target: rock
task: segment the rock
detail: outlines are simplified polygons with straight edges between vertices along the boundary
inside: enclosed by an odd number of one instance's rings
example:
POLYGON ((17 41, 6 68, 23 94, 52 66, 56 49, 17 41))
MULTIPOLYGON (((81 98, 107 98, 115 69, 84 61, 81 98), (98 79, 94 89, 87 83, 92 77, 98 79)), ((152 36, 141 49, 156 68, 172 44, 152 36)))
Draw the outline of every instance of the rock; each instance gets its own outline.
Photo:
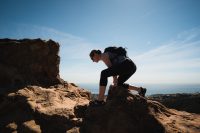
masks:
MULTIPOLYGON (((57 88, 56 86, 53 88, 44 88, 40 86, 28 86, 15 92, 16 93, 11 93, 0 102, 0 131, 5 133, 11 131, 25 132, 30 133, 30 132, 34 133, 38 133, 43 132, 52 133, 56 132, 61 133, 70 130, 76 126, 80 126, 82 122, 82 118, 79 118, 76 114, 74 110, 78 107, 84 107, 88 105, 89 101, 88 97, 81 96, 80 93, 86 93, 86 91, 69 84, 67 88, 63 87, 57 88)), ((74 132, 79 129, 73 129, 74 132)), ((87 94, 89 96, 91 94, 87 94)))
POLYGON ((71 129, 66 132, 67 133, 80 133, 79 130, 79 128, 77 127, 75 127, 71 129))
POLYGON ((64 86, 57 86, 49 88, 44 88, 40 86, 28 86, 13 93, 11 93, 0 102, 0 132, 7 133, 14 132, 41 133, 39 132, 50 133, 58 132, 57 133, 96 133, 108 133, 112 132, 119 133, 129 133, 136 132, 140 133, 155 132, 163 133, 180 132, 200 132, 200 115, 185 112, 167 108, 159 102, 146 99, 138 95, 135 95, 128 91, 124 88, 120 87, 113 88, 109 93, 106 103, 104 106, 95 107, 88 105, 89 101, 88 96, 91 94, 86 94, 83 96, 79 93, 86 93, 86 91, 68 83, 68 89, 64 86))
POLYGON ((154 101, 148 100, 138 95, 135 95, 128 91, 124 88, 120 87, 114 87, 108 94, 107 100, 104 106, 97 107, 89 106, 86 111, 86 115, 82 125, 80 129, 81 132, 94 133, 112 133, 110 132, 119 133, 134 133, 132 132, 141 133, 153 132, 163 133, 168 132, 166 133, 177 132, 200 132, 200 115, 195 114, 191 114, 186 112, 177 111, 172 109, 169 109, 163 105, 158 102, 154 101))
POLYGON ((17 129, 17 125, 14 121, 13 123, 9 123, 6 127, 6 131, 9 132, 16 132, 17 129))
POLYGON ((47 41, 46 41, 39 39, 32 39, 34 40, 26 39, 21 40, 7 39, 0 39, 0 73, 0 93, 5 93, 3 92, 10 91, 8 92, 14 91, 19 88, 22 88, 28 85, 36 85, 45 87, 53 85, 62 83, 64 81, 60 78, 59 73, 59 67, 60 57, 58 56, 59 48, 59 44, 51 40, 47 41))
POLYGON ((161 94, 153 95, 147 98, 149 99, 158 101, 167 107, 170 108, 176 109, 182 111, 186 111, 192 113, 196 113, 200 114, 200 93, 188 94, 184 94, 185 93, 181 94, 161 94))
POLYGON ((24 122, 23 125, 23 132, 26 133, 41 133, 41 131, 40 126, 36 124, 34 120, 29 120, 31 121, 24 122))

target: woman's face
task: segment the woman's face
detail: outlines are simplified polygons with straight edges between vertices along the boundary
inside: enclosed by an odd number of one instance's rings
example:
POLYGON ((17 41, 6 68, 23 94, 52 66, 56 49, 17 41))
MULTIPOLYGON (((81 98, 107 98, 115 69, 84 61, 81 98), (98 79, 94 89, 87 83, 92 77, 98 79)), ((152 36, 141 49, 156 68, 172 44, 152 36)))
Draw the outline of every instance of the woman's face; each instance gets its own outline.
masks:
POLYGON ((96 53, 94 53, 94 56, 92 58, 93 62, 94 62, 98 63, 100 59, 100 55, 96 53))

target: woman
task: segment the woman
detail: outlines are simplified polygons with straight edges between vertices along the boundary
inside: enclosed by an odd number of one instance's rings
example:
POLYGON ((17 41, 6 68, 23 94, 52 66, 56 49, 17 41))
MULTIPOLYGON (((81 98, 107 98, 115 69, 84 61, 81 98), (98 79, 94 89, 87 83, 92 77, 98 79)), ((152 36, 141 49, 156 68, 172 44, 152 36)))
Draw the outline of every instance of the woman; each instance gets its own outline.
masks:
POLYGON ((103 53, 99 50, 92 50, 90 53, 90 57, 92 61, 98 63, 99 61, 103 61, 107 66, 108 68, 101 71, 100 81, 99 86, 99 93, 98 100, 100 104, 104 99, 104 96, 108 80, 108 77, 113 76, 113 82, 114 86, 122 86, 129 89, 129 90, 133 90, 138 91, 139 95, 143 96, 144 97, 147 89, 140 87, 141 88, 135 87, 124 83, 136 72, 136 66, 132 60, 126 56, 121 55, 116 57, 116 55, 115 53, 107 52, 103 53))

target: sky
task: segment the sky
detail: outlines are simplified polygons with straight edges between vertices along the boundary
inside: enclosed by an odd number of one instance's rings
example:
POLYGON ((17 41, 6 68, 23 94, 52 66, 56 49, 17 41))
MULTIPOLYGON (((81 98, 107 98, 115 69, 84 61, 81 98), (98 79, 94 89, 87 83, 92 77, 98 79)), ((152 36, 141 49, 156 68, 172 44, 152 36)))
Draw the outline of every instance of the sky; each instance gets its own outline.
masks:
MULTIPOLYGON (((184 84, 200 84, 200 8, 200 0, 0 0, 0 38, 11 38, 15 39, 32 38, 30 39, 40 38, 44 40, 52 39, 60 44, 60 50, 59 54, 61 58, 60 65, 60 75, 65 81, 76 83, 98 83, 101 71, 107 67, 102 62, 94 63, 89 59, 89 54, 92 49, 99 49, 103 51, 105 47, 112 46, 119 46, 126 47, 128 52, 128 56, 134 61, 137 66, 137 71, 127 82, 132 84, 137 83, 143 83, 184 84)), ((113 81, 110 77, 108 81, 113 81)))

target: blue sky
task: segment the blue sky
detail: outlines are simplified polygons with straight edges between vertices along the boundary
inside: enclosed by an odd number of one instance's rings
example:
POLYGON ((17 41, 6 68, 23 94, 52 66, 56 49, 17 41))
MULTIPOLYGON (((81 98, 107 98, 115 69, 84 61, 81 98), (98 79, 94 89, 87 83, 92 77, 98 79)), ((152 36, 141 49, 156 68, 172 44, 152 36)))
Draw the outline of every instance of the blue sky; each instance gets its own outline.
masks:
POLYGON ((89 52, 93 49, 98 49, 102 50, 109 45, 113 45, 127 47, 129 57, 136 63, 138 68, 137 72, 127 81, 130 83, 167 83, 172 84, 176 83, 181 84, 199 84, 200 74, 200 1, 198 0, 15 0, 1 0, 0 9, 0 38, 15 38, 19 39, 26 38, 41 38, 47 40, 52 39, 60 44, 60 55, 61 57, 60 72, 61 77, 67 81, 77 83, 98 83, 101 70, 107 67, 102 63, 93 63, 88 56, 89 52))

